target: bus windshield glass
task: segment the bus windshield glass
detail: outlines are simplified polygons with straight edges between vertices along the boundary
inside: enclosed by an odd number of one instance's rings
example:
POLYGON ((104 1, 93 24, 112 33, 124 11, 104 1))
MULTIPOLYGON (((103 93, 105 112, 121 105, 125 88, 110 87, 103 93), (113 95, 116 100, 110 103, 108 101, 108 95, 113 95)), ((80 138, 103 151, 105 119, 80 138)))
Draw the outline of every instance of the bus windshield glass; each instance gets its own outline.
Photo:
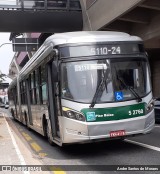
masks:
POLYGON ((149 78, 149 72, 147 62, 145 59, 132 59, 128 61, 128 59, 104 59, 100 60, 80 61, 62 63, 62 77, 61 82, 62 98, 84 103, 91 103, 95 97, 95 103, 114 102, 118 100, 121 101, 129 100, 133 99, 137 99, 133 92, 129 89, 131 88, 139 97, 143 97, 150 92, 151 88, 149 78), (121 97, 119 100, 116 96, 117 93, 121 95, 121 97))

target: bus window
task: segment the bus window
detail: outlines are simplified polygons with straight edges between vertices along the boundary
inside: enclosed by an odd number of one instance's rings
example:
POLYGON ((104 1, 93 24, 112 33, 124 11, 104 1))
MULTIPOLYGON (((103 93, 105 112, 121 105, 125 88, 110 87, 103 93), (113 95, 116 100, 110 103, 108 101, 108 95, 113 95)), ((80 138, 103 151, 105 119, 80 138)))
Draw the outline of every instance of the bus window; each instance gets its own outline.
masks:
POLYGON ((21 100, 21 104, 24 104, 23 100, 24 102, 23 93, 23 84, 22 83, 24 82, 20 82, 20 92, 21 100))
POLYGON ((32 105, 32 96, 31 83, 31 76, 30 74, 28 79, 29 85, 29 91, 30 101, 32 105))
POLYGON ((45 65, 41 66, 41 84, 47 83, 45 82, 47 81, 46 70, 45 65))
POLYGON ((47 92, 47 87, 46 83, 47 81, 47 77, 45 65, 42 65, 40 68, 41 73, 40 74, 40 89, 41 93, 40 91, 41 97, 41 102, 42 104, 46 104, 48 99, 47 92))
POLYGON ((23 82, 20 82, 20 90, 21 100, 21 104, 26 104, 26 96, 25 92, 26 94, 25 87, 25 81, 21 81, 23 82))
POLYGON ((15 105, 18 105, 19 103, 17 95, 17 86, 15 86, 14 91, 15 97, 14 95, 15 101, 15 105))
POLYGON ((26 92, 26 85, 24 80, 23 82, 23 92, 24 104, 27 104, 27 100, 25 99, 27 99, 26 92))
POLYGON ((47 88, 46 84, 43 84, 42 87, 42 103, 45 104, 47 103, 47 88))
POLYGON ((113 79, 115 91, 121 91, 123 92, 123 96, 126 100, 135 98, 135 96, 130 90, 130 89, 134 89, 135 92, 141 97, 145 96, 146 94, 150 92, 151 88, 150 87, 150 82, 147 80, 148 76, 148 71, 147 62, 144 60, 139 59, 135 60, 134 59, 132 60, 122 60, 113 60, 111 64, 112 64, 113 73, 113 79))
POLYGON ((32 72, 31 75, 31 104, 36 104, 36 100, 35 91, 35 72, 32 72))
POLYGON ((40 104, 40 100, 39 91, 40 88, 39 84, 40 86, 39 79, 39 73, 40 75, 39 67, 36 71, 35 69, 35 88, 36 92, 35 95, 36 93, 36 98, 37 104, 40 104))

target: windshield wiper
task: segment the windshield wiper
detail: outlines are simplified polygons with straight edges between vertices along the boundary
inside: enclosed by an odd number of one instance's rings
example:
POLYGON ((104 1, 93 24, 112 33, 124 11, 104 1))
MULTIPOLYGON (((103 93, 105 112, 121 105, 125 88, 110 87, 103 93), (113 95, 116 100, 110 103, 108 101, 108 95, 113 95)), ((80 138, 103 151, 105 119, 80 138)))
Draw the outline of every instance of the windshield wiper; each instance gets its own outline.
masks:
MULTIPOLYGON (((97 87, 96 91, 94 95, 91 103, 89 107, 92 108, 93 108, 96 102, 98 95, 98 94, 100 90, 103 86, 105 82, 106 78, 107 71, 105 72, 104 72, 100 82, 97 87)), ((107 88, 105 84, 106 90, 107 92, 107 88)))
POLYGON ((138 102, 141 102, 142 100, 142 99, 139 95, 133 88, 133 87, 128 86, 118 75, 117 73, 117 78, 126 88, 130 90, 132 94, 136 97, 138 102))

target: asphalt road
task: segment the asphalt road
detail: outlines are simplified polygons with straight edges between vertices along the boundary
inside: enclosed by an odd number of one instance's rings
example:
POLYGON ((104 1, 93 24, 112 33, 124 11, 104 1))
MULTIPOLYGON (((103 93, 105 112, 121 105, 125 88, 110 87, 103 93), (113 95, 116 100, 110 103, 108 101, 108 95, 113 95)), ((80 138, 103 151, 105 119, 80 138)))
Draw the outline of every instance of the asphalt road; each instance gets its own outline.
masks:
MULTIPOLYGON (((57 164, 62 171, 58 174, 71 173, 91 173, 96 174, 100 173, 115 174, 115 173, 122 174, 128 173, 139 174, 139 173, 144 174, 148 173, 155 174, 159 174, 160 171, 140 171, 142 172, 136 171, 96 171, 99 170, 96 165, 129 165, 129 166, 134 165, 160 165, 160 124, 155 126, 154 130, 149 134, 132 138, 122 141, 116 141, 118 140, 86 144, 79 144, 71 145, 63 147, 56 146, 50 146, 45 138, 33 131, 29 131, 25 126, 20 123, 13 120, 5 109, 5 117, 11 129, 21 140, 25 146, 29 151, 32 155, 32 157, 43 165, 51 165, 56 166, 57 164), (74 166, 71 165, 76 165, 80 171, 76 171, 72 171, 74 166), (71 171, 65 171, 69 169, 64 165, 69 165, 71 171), (82 172, 81 170, 86 170, 82 172)), ((22 155, 25 156, 25 155, 22 149, 22 155)), ((57 171, 51 172, 57 174, 57 171)), ((34 164, 38 164, 35 161, 34 164)))

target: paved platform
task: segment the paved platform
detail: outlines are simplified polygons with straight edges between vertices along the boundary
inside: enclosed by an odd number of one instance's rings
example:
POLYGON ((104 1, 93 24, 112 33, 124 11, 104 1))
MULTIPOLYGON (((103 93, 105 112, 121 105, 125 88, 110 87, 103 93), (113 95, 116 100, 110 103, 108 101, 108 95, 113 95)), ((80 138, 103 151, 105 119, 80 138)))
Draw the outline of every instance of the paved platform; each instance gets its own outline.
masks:
MULTIPOLYGON (((8 125, 8 123, 7 123, 3 112, 0 112, 0 166, 1 164, 3 168, 3 165, 19 165, 21 164, 17 154, 16 151, 14 144, 13 144, 10 132, 11 131, 8 125)), ((8 173, 8 171, 3 171, 3 173, 8 173)), ((5 170, 5 169, 6 168, 2 169, 5 170)), ((13 171, 12 173, 14 173, 13 171)))
POLYGON ((44 173, 49 173, 51 172, 41 171, 33 171, 35 172, 27 171, 10 171, 11 167, 14 167, 11 165, 17 165, 21 166, 26 165, 43 165, 41 161, 41 160, 35 158, 34 154, 31 153, 29 149, 26 145, 22 138, 17 131, 17 128, 10 124, 9 119, 10 121, 11 117, 8 111, 0 108, 0 174, 2 173, 3 174, 30 174, 35 173, 39 174, 44 173), (5 167, 7 166, 8 168, 5 167))

